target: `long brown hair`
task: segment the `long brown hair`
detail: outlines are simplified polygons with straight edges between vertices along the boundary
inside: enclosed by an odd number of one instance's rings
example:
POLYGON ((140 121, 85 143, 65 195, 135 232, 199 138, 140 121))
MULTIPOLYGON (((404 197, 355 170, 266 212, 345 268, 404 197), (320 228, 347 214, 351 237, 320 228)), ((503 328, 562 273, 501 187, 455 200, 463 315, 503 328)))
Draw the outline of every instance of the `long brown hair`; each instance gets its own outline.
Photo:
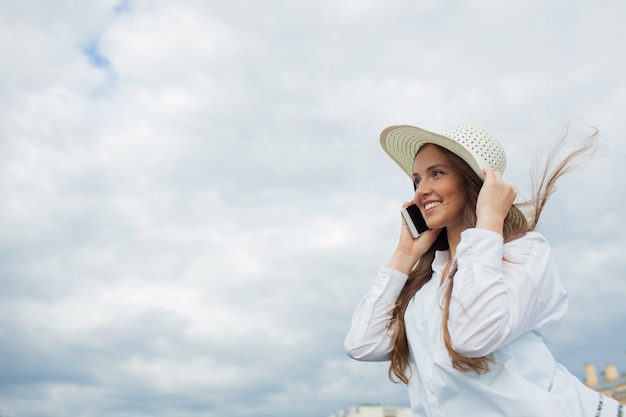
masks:
MULTIPOLYGON (((577 149, 567 155, 553 170, 552 163, 565 143, 566 133, 549 154, 538 183, 534 183, 534 197, 529 201, 512 206, 504 222, 503 235, 505 243, 516 239, 535 229, 542 211, 549 197, 555 190, 555 182, 563 175, 579 167, 593 154, 598 137, 598 131, 594 130, 593 134, 587 137, 577 149), (522 211, 526 207, 530 207, 533 214, 528 221, 522 211)), ((397 299, 388 328, 392 332, 393 348, 389 373, 390 380, 395 381, 394 376, 407 385, 411 376, 409 364, 410 352, 406 335, 404 316, 408 305, 413 297, 433 275, 432 264, 436 251, 449 249, 447 235, 444 229, 429 250, 422 257, 410 273, 406 283, 397 299)), ((442 331, 444 342, 454 368, 463 372, 473 371, 479 374, 485 373, 490 369, 490 357, 471 358, 459 353, 453 348, 448 328, 449 308, 456 269, 449 272, 449 284, 444 296, 442 331)), ((476 226, 476 203, 483 181, 463 160, 453 153, 440 147, 455 167, 459 169, 464 179, 467 199, 463 215, 466 222, 471 227, 476 226)))

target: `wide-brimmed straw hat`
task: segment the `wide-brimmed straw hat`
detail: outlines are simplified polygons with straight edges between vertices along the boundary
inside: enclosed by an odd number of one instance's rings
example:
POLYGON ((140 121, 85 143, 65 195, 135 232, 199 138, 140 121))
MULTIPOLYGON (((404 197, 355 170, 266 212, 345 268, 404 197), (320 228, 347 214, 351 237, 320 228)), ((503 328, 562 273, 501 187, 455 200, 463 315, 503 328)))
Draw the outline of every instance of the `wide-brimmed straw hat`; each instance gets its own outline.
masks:
POLYGON ((387 127, 381 134, 380 141, 382 146, 385 151, 402 169, 409 177, 413 178, 413 162, 418 151, 424 144, 434 144, 442 147, 452 152, 464 160, 477 174, 480 178, 484 179, 482 169, 488 166, 503 173, 506 166, 506 158, 504 150, 498 141, 485 129, 473 123, 461 122, 450 127, 441 134, 434 133, 417 127, 404 125, 387 127))

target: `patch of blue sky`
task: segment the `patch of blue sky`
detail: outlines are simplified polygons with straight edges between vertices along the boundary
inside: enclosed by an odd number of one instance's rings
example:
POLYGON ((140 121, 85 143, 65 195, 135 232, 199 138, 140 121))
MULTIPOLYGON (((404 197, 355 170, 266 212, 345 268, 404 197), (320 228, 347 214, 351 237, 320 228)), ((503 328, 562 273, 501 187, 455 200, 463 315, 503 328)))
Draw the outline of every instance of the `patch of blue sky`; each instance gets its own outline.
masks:
POLYGON ((121 0, 114 8, 114 14, 119 15, 130 10, 130 0, 121 0))
POLYGON ((106 77, 102 84, 92 91, 92 95, 95 97, 101 97, 106 95, 115 85, 116 77, 111 63, 108 58, 99 51, 99 43, 97 39, 95 39, 85 44, 82 50, 82 54, 87 58, 90 65, 105 72, 106 77))
POLYGON ((103 55, 99 52, 98 47, 98 42, 99 41, 95 40, 88 43, 83 49, 83 53, 88 59, 90 64, 95 67, 100 68, 108 68, 110 65, 110 61, 103 55))

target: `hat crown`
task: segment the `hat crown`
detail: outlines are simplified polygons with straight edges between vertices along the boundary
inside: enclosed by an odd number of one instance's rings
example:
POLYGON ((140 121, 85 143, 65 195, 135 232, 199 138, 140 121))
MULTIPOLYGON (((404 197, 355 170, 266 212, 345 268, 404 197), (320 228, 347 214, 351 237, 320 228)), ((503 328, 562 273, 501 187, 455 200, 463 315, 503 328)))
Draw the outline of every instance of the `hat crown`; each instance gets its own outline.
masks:
POLYGON ((488 166, 495 170, 502 172, 506 169, 506 156, 504 150, 498 141, 485 129, 475 124, 467 122, 462 122, 449 127, 442 135, 454 140, 464 147, 479 162, 482 167, 488 166))

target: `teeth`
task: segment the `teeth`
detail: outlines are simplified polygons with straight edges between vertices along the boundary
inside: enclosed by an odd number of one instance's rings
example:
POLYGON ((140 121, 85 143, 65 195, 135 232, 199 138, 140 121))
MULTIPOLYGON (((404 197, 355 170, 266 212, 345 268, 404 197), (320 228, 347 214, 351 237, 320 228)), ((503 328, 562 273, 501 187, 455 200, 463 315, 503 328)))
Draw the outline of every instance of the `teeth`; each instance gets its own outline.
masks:
POLYGON ((442 203, 438 202, 431 202, 424 206, 424 209, 427 210, 428 210, 435 207, 440 205, 442 203))

